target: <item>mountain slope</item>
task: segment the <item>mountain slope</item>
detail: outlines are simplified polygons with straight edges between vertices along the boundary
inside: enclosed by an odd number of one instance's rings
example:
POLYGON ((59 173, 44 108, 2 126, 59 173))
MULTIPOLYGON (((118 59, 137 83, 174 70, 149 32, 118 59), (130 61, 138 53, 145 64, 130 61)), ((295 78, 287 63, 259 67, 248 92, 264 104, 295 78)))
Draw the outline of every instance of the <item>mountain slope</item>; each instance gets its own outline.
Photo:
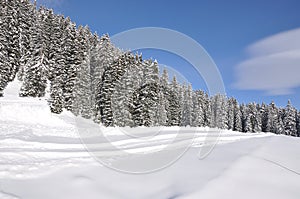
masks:
MULTIPOLYGON (((182 157, 168 168, 153 173, 141 175, 132 175, 118 172, 101 165, 86 149, 78 132, 81 127, 94 125, 89 121, 74 117, 70 112, 65 112, 60 115, 51 114, 46 99, 16 98, 17 82, 9 85, 5 98, 0 99, 0 194, 1 198, 18 199, 42 199, 117 198, 229 198, 299 198, 300 194, 298 187, 300 180, 300 144, 297 138, 281 136, 276 136, 272 134, 248 134, 226 131, 222 131, 218 143, 211 154, 202 160, 197 158, 200 148, 204 142, 207 133, 213 136, 218 134, 216 130, 203 128, 184 128, 177 143, 172 143, 175 147, 167 150, 181 149, 187 142, 192 141, 193 145, 182 157)), ((128 131, 133 131, 138 134, 148 134, 153 136, 159 129, 161 134, 155 136, 151 139, 139 139, 123 135, 121 129, 101 127, 118 147, 132 153, 151 153, 156 150, 163 149, 178 132, 178 128, 146 128, 123 129, 128 131)), ((118 161, 120 153, 109 150, 106 143, 96 143, 101 135, 93 135, 90 139, 84 140, 90 144, 97 144, 95 150, 99 151, 103 157, 109 157, 111 161, 118 161)))

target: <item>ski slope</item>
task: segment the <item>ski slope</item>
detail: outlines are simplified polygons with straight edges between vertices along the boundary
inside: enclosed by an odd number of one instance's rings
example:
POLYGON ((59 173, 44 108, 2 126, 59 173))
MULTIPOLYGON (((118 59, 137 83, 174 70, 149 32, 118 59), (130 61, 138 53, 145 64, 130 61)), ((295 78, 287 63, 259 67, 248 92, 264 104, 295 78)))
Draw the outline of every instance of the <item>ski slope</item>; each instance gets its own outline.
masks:
MULTIPOLYGON (((4 98, 0 99, 0 199, 76 199, 121 198, 136 199, 201 198, 281 198, 298 199, 300 195, 300 143, 298 138, 278 136, 271 134, 248 134, 226 131, 222 131, 217 144, 212 152, 202 160, 198 158, 199 151, 204 146, 207 135, 218 136, 219 132, 215 129, 201 128, 183 128, 179 131, 178 127, 166 128, 161 127, 153 128, 123 128, 125 129, 99 127, 101 131, 110 137, 111 144, 121 150, 111 150, 109 143, 102 142, 104 137, 96 132, 83 139, 80 130, 95 125, 90 122, 81 118, 77 118, 67 111, 60 115, 51 114, 45 99, 17 98, 18 82, 13 82, 7 90, 4 98), (112 163, 128 157, 122 157, 123 152, 134 154, 150 154, 165 149, 167 154, 184 148, 190 146, 184 155, 168 167, 148 174, 130 174, 116 171, 103 165, 92 153, 96 151, 98 156, 112 163), (129 137, 124 135, 124 131, 136 135, 129 137), (140 139, 138 135, 148 135, 147 139, 140 139), (180 131, 179 139, 174 139, 177 135, 180 131), (173 147, 166 148, 171 142, 173 147)), ((136 165, 144 163, 132 160, 136 165)))

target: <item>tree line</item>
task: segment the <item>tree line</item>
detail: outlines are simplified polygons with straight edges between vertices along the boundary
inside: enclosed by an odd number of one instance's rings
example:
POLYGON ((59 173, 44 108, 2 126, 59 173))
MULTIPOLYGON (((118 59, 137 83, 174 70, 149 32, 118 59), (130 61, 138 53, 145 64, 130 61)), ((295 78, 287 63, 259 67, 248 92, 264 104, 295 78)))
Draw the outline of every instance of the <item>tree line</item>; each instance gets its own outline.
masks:
POLYGON ((290 100, 285 108, 279 108, 273 103, 269 104, 261 103, 239 104, 235 98, 231 98, 221 95, 210 96, 202 90, 193 90, 191 85, 180 84, 174 76, 170 82, 167 70, 159 71, 157 60, 143 60, 142 55, 120 50, 112 44, 108 34, 99 37, 96 33, 92 33, 88 27, 78 26, 67 17, 55 14, 52 10, 43 7, 37 8, 36 4, 28 0, 0 0, 1 4, 0 21, 0 96, 2 96, 7 84, 17 78, 22 84, 19 94, 22 97, 45 97, 47 87, 51 95, 48 100, 51 111, 57 114, 61 113, 64 109, 107 126, 192 126, 196 127, 205 126, 243 132, 269 132, 294 136, 300 136, 300 114, 297 109, 293 107, 290 100))

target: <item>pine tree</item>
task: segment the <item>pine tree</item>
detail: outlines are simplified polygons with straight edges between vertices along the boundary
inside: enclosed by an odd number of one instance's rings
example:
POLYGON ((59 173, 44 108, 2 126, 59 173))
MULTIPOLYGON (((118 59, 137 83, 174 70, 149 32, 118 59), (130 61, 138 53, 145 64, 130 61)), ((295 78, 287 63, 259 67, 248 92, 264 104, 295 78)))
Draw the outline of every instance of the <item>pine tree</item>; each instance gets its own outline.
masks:
POLYGON ((154 123, 155 109, 158 103, 159 81, 158 69, 158 65, 156 61, 153 62, 152 60, 147 60, 143 62, 143 82, 141 87, 135 91, 133 99, 134 105, 133 103, 132 117, 133 115, 134 124, 137 126, 153 126, 154 123))
POLYGON ((181 117, 181 111, 179 94, 180 90, 179 89, 179 85, 177 81, 175 75, 172 80, 171 88, 170 88, 168 96, 168 103, 167 122, 167 126, 178 126, 180 125, 181 117))
POLYGON ((65 21, 66 26, 65 24, 66 29, 64 31, 64 35, 63 37, 65 41, 64 46, 64 51, 65 65, 63 74, 63 82, 64 104, 64 108, 66 108, 66 110, 72 111, 73 109, 73 103, 75 99, 75 94, 74 90, 76 82, 77 75, 78 69, 81 63, 80 60, 79 49, 79 43, 76 37, 77 33, 75 24, 71 22, 71 21, 68 17, 65 21))
POLYGON ((159 105, 160 107, 157 108, 158 115, 161 117, 160 120, 161 125, 166 126, 164 125, 171 126, 178 126, 180 122, 180 114, 179 93, 179 87, 177 82, 176 77, 173 77, 172 84, 169 84, 169 78, 168 73, 166 69, 164 69, 163 72, 160 82, 159 105))
POLYGON ((133 67, 129 70, 127 70, 127 74, 128 78, 126 86, 128 94, 127 101, 125 105, 126 107, 126 115, 129 117, 125 117, 125 122, 126 126, 135 126, 134 118, 133 113, 135 109, 135 105, 139 103, 134 99, 136 97, 135 94, 138 89, 143 85, 143 78, 144 74, 143 69, 143 64, 142 55, 137 54, 135 55, 134 64, 129 66, 133 67))
POLYGON ((85 29, 81 26, 80 26, 78 30, 78 32, 76 36, 79 46, 78 47, 78 52, 79 50, 78 56, 80 60, 81 65, 80 63, 78 70, 77 71, 77 75, 75 85, 75 99, 73 108, 73 112, 77 115, 80 115, 85 118, 91 118, 92 116, 92 105, 91 98, 92 94, 91 85, 90 60, 90 50, 89 35, 86 35, 85 29))
POLYGON ((233 100, 234 110, 234 126, 233 130, 236 131, 241 132, 243 131, 242 124, 242 117, 240 107, 236 99, 233 100))
POLYGON ((160 84, 162 87, 164 93, 168 93, 167 92, 169 88, 169 77, 168 73, 166 69, 164 69, 162 75, 160 79, 160 84))
POLYGON ((47 78, 49 74, 49 72, 48 71, 51 66, 49 65, 54 61, 52 60, 53 56, 55 42, 51 41, 53 33, 54 34, 55 34, 53 30, 54 24, 53 26, 54 15, 52 10, 47 9, 43 7, 40 7, 39 12, 40 19, 41 35, 42 40, 41 40, 43 47, 43 55, 47 61, 47 78))
POLYGON ((258 132, 262 132, 262 116, 260 104, 256 104, 256 119, 257 125, 255 131, 258 132))
POLYGON ((170 107, 169 101, 171 92, 170 88, 169 81, 168 73, 166 69, 164 69, 161 77, 160 78, 160 86, 158 96, 158 106, 156 110, 156 115, 155 120, 156 126, 166 126, 168 122, 168 118, 172 117, 171 116, 170 107))
POLYGON ((234 98, 231 98, 227 100, 226 111, 226 121, 225 119, 227 129, 229 130, 233 130, 234 128, 234 98))
POLYGON ((66 26, 65 20, 63 16, 56 16, 53 21, 53 33, 51 36, 51 40, 54 44, 53 53, 52 59, 49 62, 49 67, 48 74, 50 82, 50 95, 49 104, 51 111, 51 112, 56 113, 58 114, 62 112, 64 107, 64 95, 63 91, 64 79, 64 73, 65 61, 64 48, 65 42, 63 38, 64 38, 64 29, 65 31, 67 24, 66 26))
POLYGON ((251 125, 250 121, 251 115, 249 115, 249 112, 247 106, 245 104, 241 104, 240 107, 241 113, 242 127, 242 131, 245 132, 251 132, 251 128, 250 124, 251 125))
POLYGON ((93 72, 92 82, 92 86, 94 90, 95 96, 95 105, 94 112, 95 110, 95 115, 94 117, 96 122, 100 122, 103 118, 101 114, 101 110, 104 110, 101 104, 101 100, 103 100, 103 96, 107 94, 101 94, 103 83, 105 81, 112 81, 110 80, 106 80, 103 78, 109 78, 108 75, 109 71, 113 71, 112 66, 117 64, 118 66, 118 63, 114 62, 120 55, 121 54, 119 50, 112 45, 108 34, 106 34, 101 37, 100 41, 99 46, 94 46, 94 49, 92 53, 91 69, 93 72), (99 52, 99 56, 96 56, 97 51, 99 52), (105 72, 107 77, 103 77, 105 72))
POLYGON ((50 92, 50 96, 49 103, 50 109, 52 113, 60 114, 63 110, 64 105, 63 102, 63 96, 64 98, 62 87, 60 87, 60 80, 58 75, 56 78, 51 81, 50 92))
POLYGON ((23 80, 22 86, 20 92, 20 97, 42 97, 45 95, 45 91, 47 83, 47 70, 48 62, 47 58, 44 53, 45 46, 43 44, 42 30, 41 23, 41 16, 36 10, 35 15, 37 16, 35 20, 34 26, 30 28, 31 35, 30 44, 31 60, 26 66, 24 70, 25 74, 23 80))
MULTIPOLYGON (((99 105, 99 100, 98 95, 99 97, 100 88, 104 71, 103 65, 102 65, 100 57, 101 52, 100 51, 100 40, 97 34, 93 34, 90 38, 91 49, 90 50, 90 65, 91 79, 92 83, 91 86, 92 92, 91 101, 94 120, 94 121, 98 123, 101 121, 99 105)), ((88 28, 86 31, 89 32, 88 28)))
POLYGON ((285 133, 286 135, 297 136, 296 121, 296 111, 294 107, 292 105, 290 100, 289 100, 287 105, 285 109, 284 110, 284 118, 283 122, 285 127, 285 133))
POLYGON ((170 113, 169 111, 167 112, 168 107, 169 109, 168 100, 167 101, 166 97, 162 91, 160 90, 158 93, 158 99, 157 106, 155 112, 154 122, 154 126, 167 126, 168 120, 168 113, 170 113))
POLYGON ((279 108, 281 109, 278 109, 278 121, 277 128, 278 134, 284 134, 285 129, 283 121, 283 116, 284 112, 283 109, 279 108))
POLYGON ((263 132, 270 132, 271 128, 271 126, 270 115, 268 106, 266 104, 262 103, 260 111, 261 115, 262 133, 263 132))
POLYGON ((13 81, 19 69, 20 63, 21 52, 20 51, 20 37, 19 20, 18 16, 20 11, 20 7, 21 3, 17 0, 8 0, 10 1, 6 1, 6 10, 5 20, 7 31, 6 33, 7 43, 8 62, 9 66, 9 81, 13 81))
POLYGON ((272 103, 268 106, 269 119, 270 127, 270 132, 277 134, 281 134, 279 133, 281 126, 280 128, 280 123, 278 114, 278 110, 274 102, 270 102, 272 103))
POLYGON ((192 124, 192 117, 193 101, 192 90, 192 86, 190 85, 187 86, 189 87, 184 86, 183 89, 184 90, 183 107, 182 120, 181 125, 184 126, 191 126, 192 124))
POLYGON ((6 36, 8 31, 8 24, 6 23, 7 7, 6 0, 1 0, 1 4, 0 21, 0 65, 0 97, 4 96, 3 95, 3 92, 8 83, 10 75, 9 73, 10 69, 10 66, 8 60, 8 41, 6 36))
POLYGON ((114 122, 112 106, 113 94, 114 93, 116 89, 116 85, 124 75, 126 71, 129 64, 125 63, 127 62, 127 57, 130 56, 125 53, 116 60, 113 63, 111 67, 107 67, 104 73, 100 92, 100 109, 101 119, 102 123, 106 126, 115 126, 114 122))
MULTIPOLYGON (((113 82, 114 84, 115 79, 113 75, 113 68, 107 68, 104 73, 103 75, 103 79, 101 83, 101 87, 98 96, 97 96, 99 99, 97 106, 99 106, 99 112, 97 116, 98 118, 100 115, 101 121, 105 126, 113 126, 113 115, 111 107, 111 96, 114 91, 114 87, 113 82)), ((117 59, 113 64, 113 67, 117 68, 120 64, 121 65, 117 59)))
POLYGON ((193 102, 192 119, 192 126, 198 127, 200 126, 204 126, 204 112, 203 108, 204 102, 204 92, 202 91, 196 91, 194 92, 193 93, 193 102))
POLYGON ((259 115, 257 111, 257 107, 255 103, 251 103, 247 105, 247 117, 246 122, 250 123, 248 124, 246 124, 246 132, 260 132, 261 130, 261 126, 258 124, 260 124, 259 119, 260 121, 259 115))
POLYGON ((208 95, 209 94, 205 94, 204 105, 203 109, 204 113, 204 126, 207 127, 213 127, 212 120, 212 114, 211 101, 208 95))
POLYGON ((35 7, 31 4, 29 0, 23 0, 20 4, 20 11, 18 17, 19 23, 20 43, 20 66, 18 74, 18 78, 21 82, 23 80, 24 70, 24 69, 29 62, 31 58, 30 45, 30 27, 32 27, 34 22, 34 18, 37 16, 34 16, 34 11, 35 7))
POLYGON ((212 110, 212 127, 214 127, 222 129, 226 129, 226 97, 220 94, 218 94, 213 97, 212 98, 211 106, 212 110))
POLYGON ((133 122, 131 113, 131 109, 132 103, 131 101, 134 90, 134 88, 137 84, 136 80, 140 78, 136 75, 137 66, 136 62, 135 57, 133 54, 129 53, 125 53, 121 58, 123 59, 118 63, 122 65, 118 67, 126 68, 126 72, 118 79, 115 86, 115 90, 113 93, 112 100, 112 104, 114 125, 119 126, 133 126, 133 122))

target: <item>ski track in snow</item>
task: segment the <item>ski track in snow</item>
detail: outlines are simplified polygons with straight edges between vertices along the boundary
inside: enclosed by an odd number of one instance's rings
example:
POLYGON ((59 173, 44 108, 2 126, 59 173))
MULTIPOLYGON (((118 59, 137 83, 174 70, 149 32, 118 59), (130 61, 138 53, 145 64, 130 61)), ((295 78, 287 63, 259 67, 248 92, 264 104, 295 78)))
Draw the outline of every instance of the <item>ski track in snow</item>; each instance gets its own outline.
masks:
POLYGON ((13 194, 11 194, 3 192, 0 191, 0 198, 3 199, 21 199, 13 194))

